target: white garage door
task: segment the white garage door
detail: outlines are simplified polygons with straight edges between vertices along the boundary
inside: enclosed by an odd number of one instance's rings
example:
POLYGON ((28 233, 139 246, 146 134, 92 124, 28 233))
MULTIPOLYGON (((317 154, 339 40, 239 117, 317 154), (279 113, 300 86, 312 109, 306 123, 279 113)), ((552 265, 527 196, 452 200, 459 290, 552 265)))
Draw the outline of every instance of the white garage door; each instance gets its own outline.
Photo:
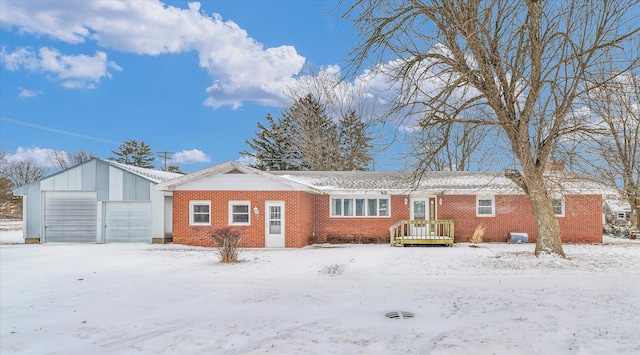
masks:
POLYGON ((152 241, 151 230, 151 202, 114 201, 105 202, 104 215, 104 238, 106 243, 115 242, 142 242, 149 243, 152 241))
POLYGON ((46 191, 44 194, 44 242, 96 242, 97 232, 97 200, 96 193, 92 191, 46 191))

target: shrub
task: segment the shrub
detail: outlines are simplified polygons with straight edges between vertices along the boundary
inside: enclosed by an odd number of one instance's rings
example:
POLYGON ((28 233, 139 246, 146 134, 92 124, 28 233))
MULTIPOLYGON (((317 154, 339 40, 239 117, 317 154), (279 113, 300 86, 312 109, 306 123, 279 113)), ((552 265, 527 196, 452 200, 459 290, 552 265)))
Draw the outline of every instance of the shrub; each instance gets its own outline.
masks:
POLYGON ((241 250, 239 246, 241 239, 241 233, 229 227, 222 227, 214 230, 208 235, 213 241, 216 246, 218 254, 219 254, 220 262, 225 263, 237 263, 241 250))
POLYGON ((384 244, 389 243, 389 235, 379 236, 353 235, 345 235, 329 234, 326 238, 326 242, 332 244, 384 244))
POLYGON ((605 225, 604 227, 603 225, 603 234, 614 238, 629 238, 631 233, 631 227, 627 226, 626 226, 605 225))
POLYGON ((475 230, 471 238, 471 242, 475 244, 482 243, 485 229, 483 225, 478 225, 475 230))

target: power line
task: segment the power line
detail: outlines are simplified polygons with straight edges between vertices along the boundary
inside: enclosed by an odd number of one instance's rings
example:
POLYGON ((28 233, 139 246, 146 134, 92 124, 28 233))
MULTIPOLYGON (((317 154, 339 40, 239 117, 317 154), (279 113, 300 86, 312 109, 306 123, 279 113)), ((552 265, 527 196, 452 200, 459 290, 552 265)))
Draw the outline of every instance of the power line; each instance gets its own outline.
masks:
POLYGON ((158 152, 158 156, 163 159, 163 171, 167 171, 167 160, 171 160, 172 158, 167 155, 172 154, 175 152, 164 151, 160 151, 162 152, 158 152))

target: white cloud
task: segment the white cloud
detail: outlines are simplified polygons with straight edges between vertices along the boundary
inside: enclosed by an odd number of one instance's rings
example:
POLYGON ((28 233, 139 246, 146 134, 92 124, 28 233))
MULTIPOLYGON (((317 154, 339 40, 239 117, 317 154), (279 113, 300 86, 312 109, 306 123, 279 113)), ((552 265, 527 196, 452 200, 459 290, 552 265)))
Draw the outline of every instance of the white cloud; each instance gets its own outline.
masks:
MULTIPOLYGON (((206 91, 209 95, 204 104, 215 108, 225 105, 237 108, 245 101, 251 101, 266 105, 281 105, 285 100, 284 92, 287 86, 294 82, 305 61, 292 46, 266 48, 235 23, 228 20, 224 22, 218 13, 210 16, 200 10, 199 2, 189 3, 188 10, 166 5, 158 0, 146 1, 114 1, 24 2, 0 1, 0 23, 16 27, 20 32, 49 36, 73 44, 94 40, 100 46, 126 52, 149 55, 197 51, 199 55, 199 66, 207 70, 213 81, 206 91)), ((73 79, 64 82, 69 86, 77 84, 73 79)), ((18 67, 29 68, 23 64, 18 67)))
POLYGON ((257 164, 258 160, 254 157, 246 155, 241 155, 237 160, 236 158, 236 163, 247 166, 249 166, 257 164))
POLYGON ((191 150, 185 150, 175 153, 172 157, 172 162, 184 164, 197 163, 210 162, 211 160, 205 153, 197 149, 193 149, 191 150))
POLYGON ((18 96, 21 98, 29 98, 37 96, 39 93, 32 90, 26 89, 21 87, 18 96))
POLYGON ((43 167, 47 168, 53 166, 52 161, 52 157, 54 150, 45 148, 34 147, 28 148, 18 147, 15 153, 7 153, 4 158, 8 161, 12 162, 21 161, 29 161, 37 164, 43 167))
POLYGON ((30 71, 36 71, 39 67, 38 60, 32 50, 25 48, 18 48, 15 52, 11 53, 7 53, 4 46, 0 51, 0 62, 4 63, 6 68, 11 71, 16 71, 22 69, 30 71))
POLYGON ((99 51, 93 56, 83 55, 63 55, 55 49, 44 47, 38 50, 37 54, 32 50, 28 48, 20 48, 12 53, 7 53, 4 47, 0 53, 0 59, 8 70, 14 71, 22 69, 32 72, 41 72, 49 74, 53 74, 56 79, 61 81, 62 85, 67 88, 95 88, 96 84, 103 78, 111 76, 109 69, 120 71, 122 69, 112 61, 108 61, 106 53, 99 51))

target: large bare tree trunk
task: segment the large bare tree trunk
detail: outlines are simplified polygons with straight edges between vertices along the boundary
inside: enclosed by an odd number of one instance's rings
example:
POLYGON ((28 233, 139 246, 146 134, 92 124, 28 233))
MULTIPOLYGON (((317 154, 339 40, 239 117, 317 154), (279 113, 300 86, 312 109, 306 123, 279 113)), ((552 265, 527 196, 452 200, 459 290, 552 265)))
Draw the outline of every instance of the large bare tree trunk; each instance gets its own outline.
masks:
POLYGON ((531 201, 532 207, 532 211, 536 220, 536 229, 537 233, 535 255, 546 254, 556 254, 563 257, 565 256, 562 246, 561 230, 545 183, 544 172, 544 167, 534 167, 526 164, 523 173, 513 170, 507 170, 504 175, 510 179, 524 191, 531 201))
POLYGON ((533 212, 536 217, 537 233, 535 255, 546 254, 557 254, 565 257, 562 245, 561 232, 559 223, 554 211, 551 201, 547 195, 544 185, 544 181, 536 181, 529 185, 536 185, 529 188, 529 195, 532 205, 533 212))

